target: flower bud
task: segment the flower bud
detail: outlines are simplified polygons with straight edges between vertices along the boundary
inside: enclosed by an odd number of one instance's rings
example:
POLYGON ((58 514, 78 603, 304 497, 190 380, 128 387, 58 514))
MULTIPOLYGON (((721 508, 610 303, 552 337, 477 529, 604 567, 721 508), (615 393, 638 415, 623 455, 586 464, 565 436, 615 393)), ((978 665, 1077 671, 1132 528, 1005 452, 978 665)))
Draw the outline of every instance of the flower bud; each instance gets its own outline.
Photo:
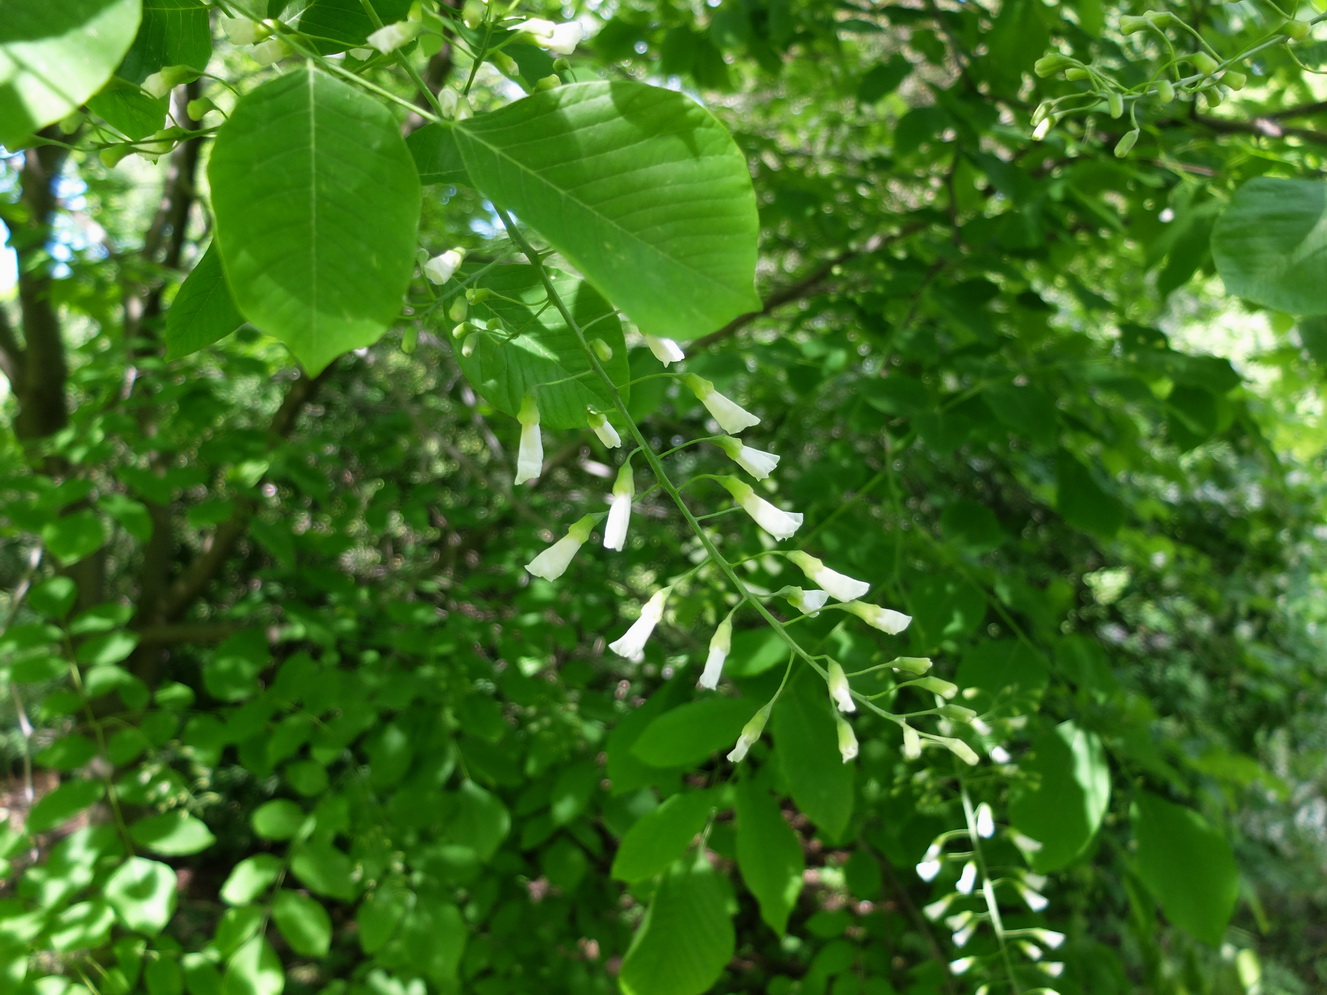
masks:
POLYGON ((1161 102, 1166 103, 1172 102, 1175 98, 1175 87, 1168 79, 1159 79, 1156 85, 1156 93, 1157 97, 1161 102))
POLYGON ((832 661, 828 667, 828 690, 831 697, 840 712, 852 712, 856 711, 856 705, 852 697, 848 680, 841 666, 836 662, 832 661))
POLYGON ((1205 75, 1210 75, 1217 71, 1219 65, 1215 59, 1206 52, 1198 51, 1187 56, 1188 61, 1192 64, 1197 71, 1205 75))
POLYGON ((1061 54, 1051 54, 1039 58, 1034 64, 1034 72, 1039 77, 1045 78, 1063 69, 1078 65, 1077 61, 1061 54))
POLYGON ((1128 15, 1123 15, 1120 19, 1120 29, 1123 34, 1128 35, 1144 30, 1148 27, 1148 19, 1142 16, 1128 15))
POLYGON ((1106 95, 1108 112, 1111 118, 1116 119, 1120 118, 1124 111, 1124 105, 1123 98, 1119 91, 1111 90, 1106 95))
POLYGON ((1065 71, 1065 79, 1071 81, 1079 81, 1091 78, 1091 73, 1085 68, 1076 66, 1070 68, 1065 71))
POLYGON ((533 92, 542 92, 556 88, 561 85, 561 79, 555 74, 551 74, 537 80, 534 86, 533 92))
POLYGON ((858 756, 859 746, 852 726, 840 715, 835 717, 838 737, 838 746, 843 762, 847 763, 858 756))
POLYGON ((1114 155, 1118 158, 1123 158, 1127 156, 1134 146, 1140 134, 1140 129, 1135 128, 1125 134, 1117 143, 1114 149, 1114 155))
POLYGON ((1227 86, 1232 90, 1237 91, 1242 90, 1247 81, 1247 77, 1245 73, 1234 71, 1226 71, 1222 77, 1222 83, 1227 86))
POLYGON ((1177 19, 1174 14, 1166 11, 1156 10, 1148 10, 1142 15, 1151 25, 1160 29, 1173 26, 1178 23, 1177 19))
POLYGON ((727 756, 728 762, 737 763, 744 759, 752 745, 759 739, 768 720, 772 707, 772 703, 768 703, 757 712, 745 725, 734 748, 727 756))
POLYGON ((497 52, 488 54, 489 61, 501 72, 509 77, 519 77, 520 73, 519 66, 511 56, 504 52, 497 52))
POLYGON ((612 359, 613 353, 611 346, 602 338, 592 338, 588 344, 596 357, 601 363, 607 363, 612 359))
POLYGON ((417 344, 419 332, 418 326, 414 325, 410 325, 406 329, 403 335, 401 348, 404 355, 411 355, 415 350, 417 344))
POLYGON ((1294 19, 1286 21, 1281 28, 1290 40, 1297 41, 1302 40, 1308 36, 1312 27, 1309 22, 1294 19))

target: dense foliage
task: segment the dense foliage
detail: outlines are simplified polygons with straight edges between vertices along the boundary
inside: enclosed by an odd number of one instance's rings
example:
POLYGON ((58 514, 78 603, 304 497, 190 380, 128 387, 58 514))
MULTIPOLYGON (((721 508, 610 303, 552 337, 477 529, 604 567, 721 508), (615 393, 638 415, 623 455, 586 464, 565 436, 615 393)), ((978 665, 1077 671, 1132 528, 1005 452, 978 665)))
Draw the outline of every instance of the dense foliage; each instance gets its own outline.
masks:
POLYGON ((0 445, 0 660, 7 825, 0 823, 0 989, 30 995, 390 995, 526 993, 1309 993, 1327 984, 1322 623, 1320 364, 1327 362, 1327 194, 1320 6, 1264 2, 1166 4, 824 0, 586 0, 556 8, 499 0, 6 0, 0 21, 0 212, 13 279, 0 275, 0 369, 8 386, 0 445))

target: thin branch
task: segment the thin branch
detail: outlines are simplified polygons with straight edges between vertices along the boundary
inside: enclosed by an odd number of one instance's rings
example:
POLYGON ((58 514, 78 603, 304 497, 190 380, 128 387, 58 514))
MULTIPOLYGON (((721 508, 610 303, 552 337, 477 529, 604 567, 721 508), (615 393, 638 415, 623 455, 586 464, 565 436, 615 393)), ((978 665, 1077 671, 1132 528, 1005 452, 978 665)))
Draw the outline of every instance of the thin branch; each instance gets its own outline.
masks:
POLYGON ((740 315, 718 330, 689 344, 687 350, 697 352, 706 349, 736 334, 749 325, 786 304, 803 299, 819 289, 836 268, 856 258, 871 254, 929 227, 929 222, 915 221, 889 236, 874 236, 861 247, 840 252, 795 282, 771 292, 760 310, 740 315))

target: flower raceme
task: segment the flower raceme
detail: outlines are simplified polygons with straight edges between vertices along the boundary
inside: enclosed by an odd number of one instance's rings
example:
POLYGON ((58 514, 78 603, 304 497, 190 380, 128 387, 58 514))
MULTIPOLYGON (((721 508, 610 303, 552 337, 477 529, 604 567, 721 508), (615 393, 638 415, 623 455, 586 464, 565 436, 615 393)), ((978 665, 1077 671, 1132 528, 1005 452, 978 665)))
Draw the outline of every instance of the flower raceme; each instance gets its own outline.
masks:
POLYGON ((638 618, 619 639, 609 644, 609 648, 615 653, 633 662, 640 662, 644 657, 644 646, 661 618, 671 588, 661 588, 644 605, 638 618))
POLYGON ((539 425, 539 411, 533 394, 524 396, 518 416, 521 427, 521 431, 517 456, 516 485, 538 478, 542 471, 543 453, 542 441, 539 425))
POLYGON ((681 382, 693 393, 723 430, 727 433, 739 433, 745 429, 760 423, 760 418, 746 410, 721 393, 715 390, 712 382, 693 374, 685 374, 680 377, 681 382))
POLYGON ((802 551, 793 551, 784 555, 792 562, 818 587, 840 602, 852 602, 869 592, 871 586, 865 582, 852 578, 826 567, 822 561, 802 551))
POLYGON ((552 581, 561 577, 580 548, 589 538, 597 517, 593 515, 586 515, 571 526, 567 534, 536 556, 525 568, 531 575, 552 581))
POLYGON ((606 549, 621 551, 624 545, 634 497, 634 479, 630 464, 626 463, 620 468, 611 495, 608 516, 603 536, 603 544, 606 549))
POLYGON ((719 624, 710 641, 707 659, 701 676, 698 681, 698 687, 712 690, 716 688, 724 663, 731 649, 732 619, 731 613, 719 624))
POLYGON ((778 455, 745 446, 740 440, 730 436, 723 436, 713 440, 731 460, 758 480, 766 479, 776 467, 780 459, 778 455))
POLYGON ((781 540, 788 538, 796 532, 803 522, 803 514, 786 512, 759 497, 749 485, 731 476, 716 477, 721 485, 725 487, 743 510, 763 529, 776 539, 781 540))

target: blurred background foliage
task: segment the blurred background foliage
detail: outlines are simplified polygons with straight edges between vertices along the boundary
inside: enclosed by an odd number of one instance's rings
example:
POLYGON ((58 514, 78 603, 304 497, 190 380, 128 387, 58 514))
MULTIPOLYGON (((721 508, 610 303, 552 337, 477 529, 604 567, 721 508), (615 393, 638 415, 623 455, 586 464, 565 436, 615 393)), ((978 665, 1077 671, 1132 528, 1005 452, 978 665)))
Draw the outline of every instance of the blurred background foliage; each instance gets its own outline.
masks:
MULTIPOLYGON (((981 720, 964 735, 983 757, 972 769, 939 750, 906 760, 892 725, 856 717, 861 757, 841 766, 813 681, 798 681, 738 777, 721 756, 777 683, 783 655, 769 631, 740 621, 720 698, 692 690, 711 630, 728 608, 706 574, 681 591, 639 666, 606 654, 605 645, 695 551, 663 499, 644 498, 621 557, 588 547, 558 583, 530 579, 522 565, 608 493, 617 462, 586 433, 546 433, 547 468, 535 487, 511 487, 517 426, 479 399, 461 374, 445 329, 426 324, 408 355, 399 329, 308 379, 278 346, 249 329, 183 360, 162 359, 161 319, 209 224, 193 187, 206 138, 108 168, 98 154, 95 108, 44 150, 0 158, 0 213, 20 278, 1 306, 9 364, 54 321, 61 355, 37 393, 11 390, 0 448, 0 596, 6 883, 0 893, 0 979, 18 993, 573 992, 952 993, 977 991, 1311 993, 1327 984, 1323 663, 1322 341, 1311 322, 1239 303, 1216 279, 1209 234, 1235 189, 1253 176, 1322 176, 1321 28, 1247 59, 1248 84, 1216 105, 1192 95, 1138 101, 1139 138, 1127 158, 1110 154, 1127 129, 1100 98, 1031 139, 1038 103, 1084 91, 1083 83, 1032 74, 1036 59, 1057 50, 1136 85, 1165 53, 1157 34, 1121 31, 1134 3, 590 0, 521 14, 582 21, 589 37, 569 61, 576 80, 628 77, 682 89, 715 111, 748 157, 762 213, 759 289, 766 307, 688 345, 686 365, 764 419, 746 441, 783 455, 770 498, 807 516, 798 542, 915 619, 902 637, 865 636, 830 612, 803 624, 806 637, 858 671, 897 655, 930 656, 981 720), (169 881, 126 859, 150 851, 169 881)), ((499 232, 481 199, 463 185, 427 192, 422 243, 491 254, 499 232)), ((1165 7, 1230 57, 1279 29, 1274 4, 1196 2, 1165 7)), ((691 397, 658 378, 634 388, 630 407, 660 451, 699 433, 691 397)), ((194 101, 269 74, 212 29, 214 74, 179 91, 194 101)), ((470 65, 449 49, 411 53, 435 85, 458 85, 470 65)), ((730 556, 760 542, 744 519, 706 522, 730 556)), ((485 66, 472 98, 479 109, 511 99, 514 85, 485 66)), ((690 448, 668 459, 679 477, 716 470, 717 454, 690 448)), ((796 583, 765 560, 744 567, 756 585, 796 583)), ((659 368, 637 348, 637 376, 659 368)))

